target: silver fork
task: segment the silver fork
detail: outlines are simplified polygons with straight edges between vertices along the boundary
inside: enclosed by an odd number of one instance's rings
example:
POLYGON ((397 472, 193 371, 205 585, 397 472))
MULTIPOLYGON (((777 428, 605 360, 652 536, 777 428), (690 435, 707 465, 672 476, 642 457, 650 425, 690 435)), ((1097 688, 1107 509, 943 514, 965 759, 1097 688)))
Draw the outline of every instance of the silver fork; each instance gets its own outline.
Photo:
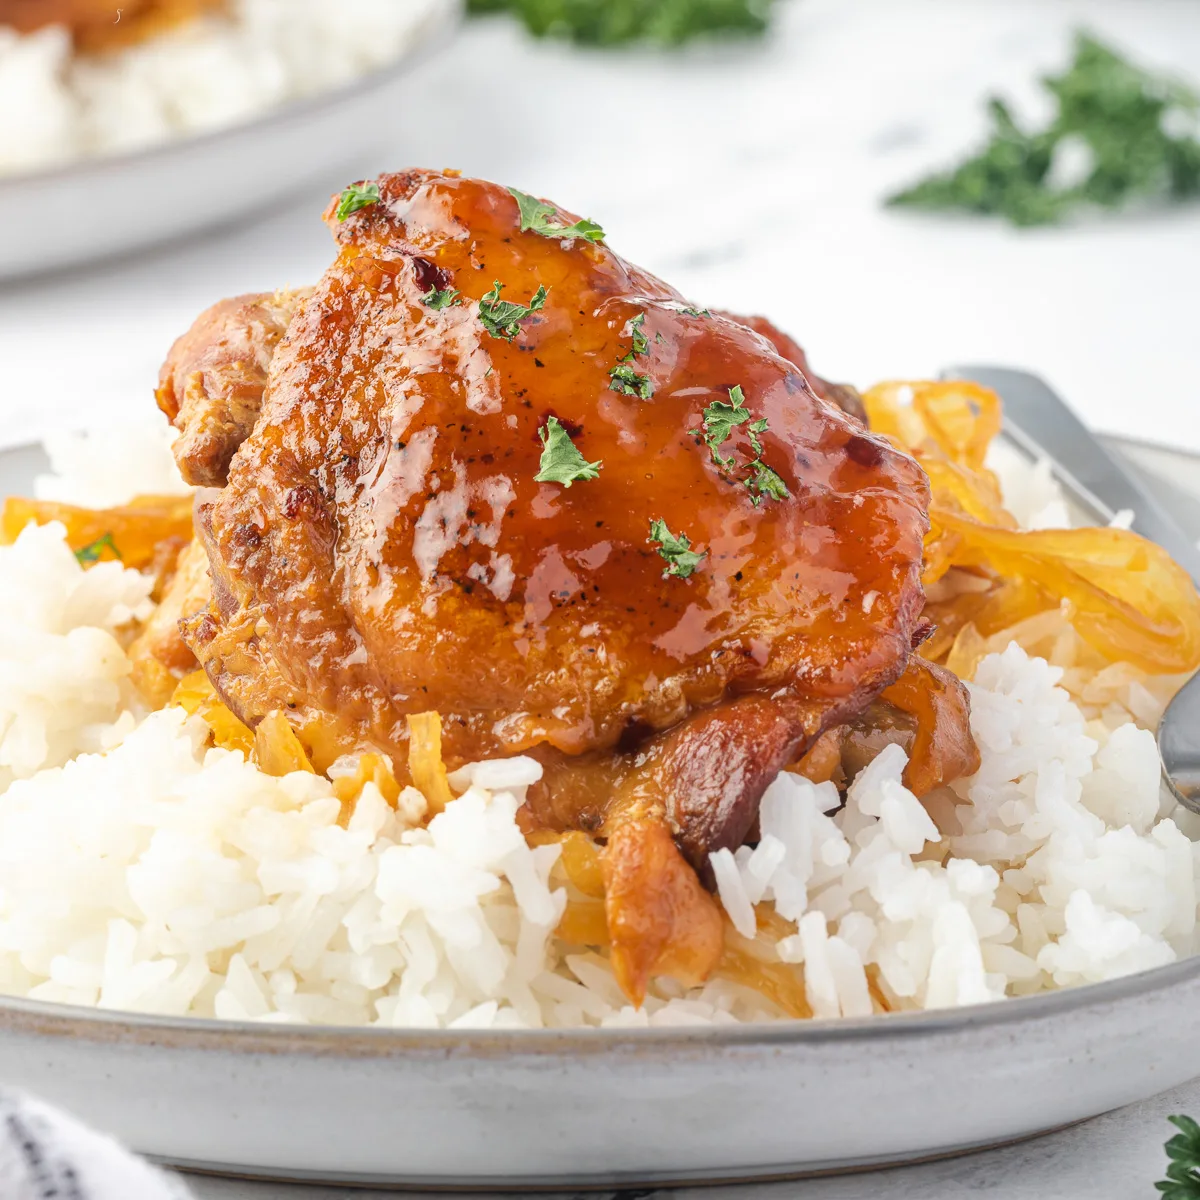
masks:
MULTIPOLYGON (((990 366, 960 366, 943 370, 941 377, 973 380, 995 390, 1004 402, 1004 434, 1029 453, 1050 458, 1057 481, 1078 504, 1106 520, 1125 508, 1134 511, 1133 530, 1164 547, 1195 581, 1200 582, 1200 551, 1162 506, 1118 462, 1042 379, 1026 372, 990 366)), ((1164 780, 1182 805, 1200 814, 1200 671, 1183 686, 1166 709, 1157 731, 1164 780)))

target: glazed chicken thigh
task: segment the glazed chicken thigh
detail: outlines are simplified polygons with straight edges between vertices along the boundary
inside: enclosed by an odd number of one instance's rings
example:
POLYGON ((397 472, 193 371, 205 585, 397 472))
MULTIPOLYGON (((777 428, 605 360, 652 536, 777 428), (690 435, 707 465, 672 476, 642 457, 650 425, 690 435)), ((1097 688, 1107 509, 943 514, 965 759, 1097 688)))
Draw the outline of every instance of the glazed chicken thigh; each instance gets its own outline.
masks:
POLYGON ((180 340, 165 369, 159 402, 185 431, 177 446, 185 476, 212 485, 198 492, 197 524, 212 566, 213 604, 183 623, 186 640, 231 708, 250 725, 281 709, 309 743, 385 750, 404 771, 410 715, 438 711, 447 763, 523 753, 538 757, 546 771, 525 812, 527 829, 583 829, 605 840, 608 919, 618 980, 638 1000, 654 970, 701 978, 720 949, 719 912, 696 879, 707 878, 709 852, 752 837, 762 791, 827 730, 848 724, 903 675, 923 634, 920 574, 929 485, 918 464, 859 422, 851 389, 813 388, 795 361, 803 352, 774 329, 702 310, 598 241, 569 231, 576 217, 546 205, 532 228, 509 189, 447 173, 409 171, 377 179, 378 196, 339 220, 336 201, 326 213, 339 253, 311 294, 230 301, 253 336, 230 333, 231 307, 203 317, 225 342, 253 349, 222 357, 202 330, 180 340))

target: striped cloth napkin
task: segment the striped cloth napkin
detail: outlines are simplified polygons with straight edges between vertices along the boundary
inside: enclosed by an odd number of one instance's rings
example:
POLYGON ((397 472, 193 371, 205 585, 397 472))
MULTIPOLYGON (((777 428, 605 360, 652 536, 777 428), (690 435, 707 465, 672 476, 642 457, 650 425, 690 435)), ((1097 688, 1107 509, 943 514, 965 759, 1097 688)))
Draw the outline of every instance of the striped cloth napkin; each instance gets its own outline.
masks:
POLYGON ((109 1137, 89 1129, 70 1116, 30 1096, 7 1089, 0 1089, 0 1200, 190 1200, 190 1192, 177 1177, 159 1170, 130 1152, 109 1137))

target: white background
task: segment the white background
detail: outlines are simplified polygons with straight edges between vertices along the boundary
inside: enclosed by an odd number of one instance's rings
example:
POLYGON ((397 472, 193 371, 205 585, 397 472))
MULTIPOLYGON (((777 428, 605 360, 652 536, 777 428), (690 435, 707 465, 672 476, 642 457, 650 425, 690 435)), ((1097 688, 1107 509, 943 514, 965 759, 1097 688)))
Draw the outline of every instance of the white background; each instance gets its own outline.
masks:
POLYGON ((774 37, 760 44, 676 55, 588 52, 534 43, 505 21, 476 24, 416 77, 407 109, 380 119, 388 146, 312 191, 241 226, 113 264, 0 286, 0 445, 29 440, 53 424, 80 425, 148 411, 156 369, 171 341, 204 306, 225 295, 311 281, 331 258, 330 238, 318 218, 326 196, 356 176, 406 165, 457 166, 555 199, 602 222, 614 247, 664 276, 699 302, 769 314, 804 343, 821 373, 863 384, 885 377, 925 375, 954 362, 1002 362, 1042 372, 1097 428, 1200 450, 1200 206, 1148 215, 1090 218, 1067 228, 1016 231, 995 222, 882 210, 882 195, 971 147, 983 130, 981 99, 991 89, 1014 96, 1030 116, 1043 108, 1033 78, 1066 60, 1070 30, 1081 23, 1132 48, 1142 60, 1200 79, 1200 3, 1185 0, 783 0, 774 37))

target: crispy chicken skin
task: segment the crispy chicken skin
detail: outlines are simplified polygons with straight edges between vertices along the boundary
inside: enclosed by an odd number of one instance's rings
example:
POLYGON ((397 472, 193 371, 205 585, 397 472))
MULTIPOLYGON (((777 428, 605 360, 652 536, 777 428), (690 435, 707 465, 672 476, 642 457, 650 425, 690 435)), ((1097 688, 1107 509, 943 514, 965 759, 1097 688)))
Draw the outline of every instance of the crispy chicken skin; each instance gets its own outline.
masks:
POLYGON ((920 573, 929 484, 916 462, 815 393, 796 362, 804 353, 769 325, 692 311, 673 289, 598 244, 521 232, 517 202, 505 188, 449 173, 411 171, 379 177, 380 200, 341 220, 326 212, 339 252, 317 287, 300 301, 277 347, 243 329, 263 297, 226 302, 174 347, 159 398, 185 430, 178 447, 185 475, 217 485, 198 495, 197 524, 212 566, 214 605, 183 624, 187 641, 228 703, 251 725, 281 706, 301 729, 320 723, 345 745, 382 747, 404 767, 407 715, 437 709, 448 763, 522 752, 538 756, 547 770, 526 811, 529 826, 587 829, 609 839, 607 915, 618 977, 636 1000, 656 969, 702 978, 720 944, 718 911, 678 855, 704 875, 711 849, 740 845, 753 828, 764 787, 827 729, 849 722, 901 676, 922 633, 920 573), (599 476, 565 485, 536 481, 548 418, 558 418, 599 476), (492 335, 480 318, 480 302, 498 280, 505 300, 526 304, 545 286, 545 306, 522 319, 512 338, 492 335), (737 385, 756 423, 740 422, 715 455, 704 441, 704 410, 737 385), (188 410, 188 381, 201 372, 205 397, 247 397, 265 370, 260 414, 212 418, 201 401, 188 410), (672 576, 649 527, 657 517, 704 555, 692 575, 672 576), (747 488, 756 440, 788 492, 775 499, 747 488), (622 362, 649 382, 623 391, 611 374, 622 362), (213 326, 242 352, 211 351, 213 326), (435 309, 426 299, 452 287, 458 302, 435 309), (694 931, 689 949, 668 936, 669 929, 694 931))
POLYGON ((797 342, 767 319, 760 316, 747 317, 721 311, 721 315, 745 325, 765 338, 780 356, 797 366, 817 396, 834 404, 865 426, 867 422, 861 395, 852 385, 829 382, 816 375, 809 365, 806 354, 797 342))
POLYGON ((200 316, 189 330, 174 343, 162 367, 156 397, 160 408, 182 433, 174 445, 175 456, 186 481, 194 485, 220 486, 225 483, 230 460, 240 443, 251 433, 261 407, 268 371, 274 352, 298 305, 311 289, 263 294, 251 294, 220 301, 200 316))

